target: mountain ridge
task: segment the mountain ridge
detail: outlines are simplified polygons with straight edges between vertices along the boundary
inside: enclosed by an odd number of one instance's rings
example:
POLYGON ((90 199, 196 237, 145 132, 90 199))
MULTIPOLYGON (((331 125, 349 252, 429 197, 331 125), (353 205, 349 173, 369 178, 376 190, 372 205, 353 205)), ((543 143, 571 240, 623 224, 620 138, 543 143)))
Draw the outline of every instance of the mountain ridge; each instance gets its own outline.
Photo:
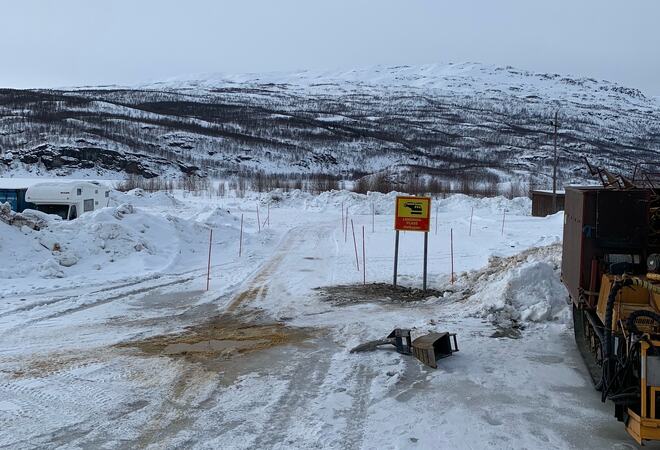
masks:
POLYGON ((551 120, 558 109, 560 117, 561 178, 566 181, 586 179, 582 156, 616 171, 628 172, 638 161, 657 161, 660 154, 660 102, 636 89, 586 77, 571 77, 475 63, 415 66, 382 66, 340 71, 306 71, 263 74, 216 75, 197 80, 195 75, 129 87, 108 86, 65 89, 0 90, 0 169, 5 175, 33 173, 83 173, 122 176, 127 172, 147 176, 188 174, 213 175, 262 172, 271 173, 320 173, 349 178, 399 168, 450 178, 463 171, 473 178, 536 179, 534 184, 545 185, 553 148, 551 120))

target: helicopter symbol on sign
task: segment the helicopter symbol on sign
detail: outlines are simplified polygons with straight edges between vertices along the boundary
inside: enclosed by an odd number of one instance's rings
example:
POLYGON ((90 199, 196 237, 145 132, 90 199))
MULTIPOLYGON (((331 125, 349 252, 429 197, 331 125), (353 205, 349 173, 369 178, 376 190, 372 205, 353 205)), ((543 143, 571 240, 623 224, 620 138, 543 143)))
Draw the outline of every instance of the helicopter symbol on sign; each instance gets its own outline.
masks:
POLYGON ((410 214, 415 215, 422 215, 423 213, 423 209, 422 204, 421 204, 417 202, 406 202, 403 206, 410 209, 410 214))

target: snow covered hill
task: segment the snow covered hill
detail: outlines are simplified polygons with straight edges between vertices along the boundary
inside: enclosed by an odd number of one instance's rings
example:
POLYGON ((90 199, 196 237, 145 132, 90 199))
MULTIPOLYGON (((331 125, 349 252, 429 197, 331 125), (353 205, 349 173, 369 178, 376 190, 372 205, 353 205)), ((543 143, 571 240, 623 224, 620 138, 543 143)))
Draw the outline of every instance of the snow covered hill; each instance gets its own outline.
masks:
POLYGON ((439 65, 380 67, 340 72, 310 72, 234 75, 208 75, 180 78, 133 87, 90 87, 56 90, 0 90, 0 171, 11 174, 44 173, 118 176, 129 172, 149 177, 164 174, 213 174, 263 171, 269 173, 320 173, 352 177, 380 171, 413 169, 449 180, 472 179, 508 180, 533 178, 536 185, 547 186, 552 152, 552 118, 558 109, 560 121, 561 178, 566 181, 588 178, 581 158, 585 156, 595 163, 626 173, 639 161, 656 161, 660 155, 660 102, 636 90, 601 80, 532 72, 473 63, 439 65))

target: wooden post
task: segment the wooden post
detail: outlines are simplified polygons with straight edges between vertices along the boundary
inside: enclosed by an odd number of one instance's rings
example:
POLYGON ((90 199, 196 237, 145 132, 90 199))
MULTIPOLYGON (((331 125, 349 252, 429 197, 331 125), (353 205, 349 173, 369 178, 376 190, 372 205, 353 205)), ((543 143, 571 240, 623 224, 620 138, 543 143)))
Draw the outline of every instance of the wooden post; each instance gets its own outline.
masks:
POLYGON ((427 285, 427 272, 428 250, 428 232, 424 232, 424 251, 423 272, 423 291, 426 291, 427 285))
POLYGON ((211 256, 212 242, 213 233, 213 229, 211 227, 210 231, 209 248, 208 256, 207 275, 207 283, 206 288, 207 292, 209 290, 210 278, 211 256))
POLYGON ((472 207, 471 212, 470 220, 469 231, 469 236, 471 236, 471 232, 473 219, 473 215, 474 207, 472 207))
POLYGON ((394 265, 393 284, 396 289, 397 286, 397 277, 398 261, 399 239, 399 230, 396 230, 395 243, 394 265))
POLYGON ((363 267, 363 285, 366 285, 366 255, 365 234, 365 228, 363 224, 362 229, 362 247, 363 267))
POLYGON ((435 216, 435 235, 437 235, 438 229, 438 211, 436 207, 435 216))
POLYGON ((355 254, 356 260, 356 264, 358 272, 360 271, 359 264, 358 253, 356 239, 355 233, 353 220, 351 218, 351 224, 352 232, 354 243, 355 254))
POLYGON ((451 265, 451 275, 450 279, 452 285, 454 282, 454 263, 453 242, 453 229, 454 228, 450 229, 450 245, 451 265))
POLYGON ((239 257, 243 256, 242 255, 242 247, 243 229, 243 224, 244 214, 241 214, 240 234, 239 241, 239 257))
POLYGON ((260 233, 261 227, 259 212, 259 206, 257 203, 256 209, 257 219, 258 226, 258 230, 260 233))

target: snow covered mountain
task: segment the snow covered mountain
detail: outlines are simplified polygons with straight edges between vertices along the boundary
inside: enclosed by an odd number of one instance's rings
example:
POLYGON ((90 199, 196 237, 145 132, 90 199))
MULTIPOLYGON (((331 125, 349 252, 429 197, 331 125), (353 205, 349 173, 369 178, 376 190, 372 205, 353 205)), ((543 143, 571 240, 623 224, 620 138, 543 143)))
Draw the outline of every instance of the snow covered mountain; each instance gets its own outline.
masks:
POLYGON ((559 145, 563 180, 588 179, 582 159, 626 173, 637 163, 660 160, 660 101, 638 91, 605 81, 469 63, 441 65, 378 67, 340 72, 304 72, 255 75, 208 75, 175 79, 132 87, 90 87, 56 90, 0 90, 0 171, 12 174, 37 173, 113 175, 132 173, 148 176, 185 173, 212 174, 263 171, 269 173, 320 173, 354 177, 388 169, 413 169, 452 180, 459 176, 502 179, 535 177, 537 184, 547 184, 552 154, 554 112, 559 111, 559 145))

